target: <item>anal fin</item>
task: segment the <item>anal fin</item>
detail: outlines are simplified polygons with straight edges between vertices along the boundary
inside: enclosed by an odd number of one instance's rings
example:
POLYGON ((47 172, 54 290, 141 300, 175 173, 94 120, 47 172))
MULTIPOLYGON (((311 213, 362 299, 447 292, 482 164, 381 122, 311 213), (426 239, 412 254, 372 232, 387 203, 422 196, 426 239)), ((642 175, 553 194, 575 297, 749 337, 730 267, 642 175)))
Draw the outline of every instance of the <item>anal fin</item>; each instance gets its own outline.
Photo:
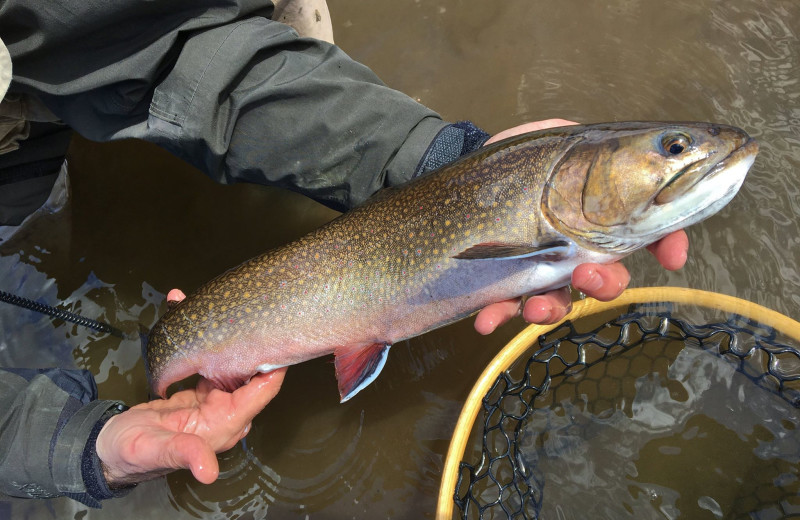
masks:
POLYGON ((335 368, 341 402, 347 401, 373 381, 384 367, 391 344, 383 343, 375 343, 368 345, 349 346, 337 347, 334 352, 335 358, 335 368))

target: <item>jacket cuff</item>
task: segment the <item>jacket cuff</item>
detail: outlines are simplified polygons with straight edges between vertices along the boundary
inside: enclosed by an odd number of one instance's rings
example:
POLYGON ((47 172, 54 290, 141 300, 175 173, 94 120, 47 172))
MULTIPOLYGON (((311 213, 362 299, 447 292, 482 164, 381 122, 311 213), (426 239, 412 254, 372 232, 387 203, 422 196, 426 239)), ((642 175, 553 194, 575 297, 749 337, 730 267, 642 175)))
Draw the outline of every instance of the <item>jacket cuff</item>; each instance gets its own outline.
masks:
POLYGON ((111 489, 105 479, 101 462, 96 451, 96 442, 101 429, 109 419, 127 409, 125 405, 116 401, 95 401, 80 409, 69 419, 62 430, 58 432, 52 470, 53 478, 59 492, 90 507, 100 508, 100 500, 124 496, 135 486, 129 486, 118 489, 111 489))
POLYGON ((436 169, 457 159, 479 148, 489 139, 490 135, 469 121, 463 121, 443 127, 430 144, 415 170, 414 177, 436 169))

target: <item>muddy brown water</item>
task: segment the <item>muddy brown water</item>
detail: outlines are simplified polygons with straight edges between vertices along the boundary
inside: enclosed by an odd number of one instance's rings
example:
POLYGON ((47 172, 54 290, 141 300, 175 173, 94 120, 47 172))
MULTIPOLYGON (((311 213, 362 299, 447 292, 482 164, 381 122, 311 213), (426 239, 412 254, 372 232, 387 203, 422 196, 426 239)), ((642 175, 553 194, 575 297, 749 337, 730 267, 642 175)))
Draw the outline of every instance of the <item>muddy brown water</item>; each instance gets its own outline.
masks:
MULTIPOLYGON (((644 252, 626 259, 633 286, 666 285, 693 287, 739 296, 796 318, 800 317, 800 182, 800 80, 796 74, 800 61, 800 5, 793 0, 677 1, 612 0, 608 2, 421 0, 367 3, 330 1, 336 42, 354 58, 368 65, 388 84, 440 112, 446 120, 470 119, 492 133, 532 120, 559 117, 585 122, 632 120, 706 120, 739 125, 760 141, 761 152, 738 197, 717 216, 689 230, 692 249, 685 269, 668 273, 644 252)), ((461 403, 488 360, 525 325, 516 320, 489 337, 480 337, 468 320, 394 346, 388 364, 376 382, 348 403, 339 405, 332 365, 322 358, 291 368, 281 393, 256 420, 246 442, 221 456, 222 478, 208 487, 197 483, 184 471, 140 486, 128 496, 92 511, 67 499, 0 501, 0 518, 114 518, 120 515, 153 518, 432 518, 444 457, 461 403)), ((68 209, 35 222, 27 232, 0 247, 0 274, 17 294, 70 305, 74 310, 129 330, 152 324, 163 309, 164 294, 174 286, 189 291, 226 269, 269 248, 302 235, 334 217, 335 213, 294 193, 258 186, 220 186, 161 150, 136 141, 98 145, 76 137, 69 155, 74 196, 68 209)), ((122 341, 6 306, 0 309, 0 362, 17 366, 80 366, 95 373, 102 397, 122 399, 131 404, 148 399, 138 342, 122 341)), ((695 508, 716 517, 713 508, 695 508)), ((736 422, 725 426, 738 433, 736 422)))

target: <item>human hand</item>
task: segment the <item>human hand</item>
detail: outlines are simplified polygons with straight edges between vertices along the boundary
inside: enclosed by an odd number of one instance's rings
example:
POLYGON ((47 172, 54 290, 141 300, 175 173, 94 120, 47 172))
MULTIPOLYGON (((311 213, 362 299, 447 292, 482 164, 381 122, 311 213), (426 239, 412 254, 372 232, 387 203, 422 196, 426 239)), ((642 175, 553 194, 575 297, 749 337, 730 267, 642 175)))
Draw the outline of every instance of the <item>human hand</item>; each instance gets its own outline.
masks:
MULTIPOLYGON (((107 482, 113 488, 152 479, 181 468, 190 469, 197 480, 206 484, 214 482, 220 473, 216 454, 231 448, 248 433, 253 418, 278 394, 285 375, 286 367, 271 372, 254 376, 247 384, 230 393, 217 389, 209 380, 201 379, 195 389, 179 391, 166 400, 157 400, 137 405, 109 419, 100 432, 96 442, 96 451, 101 461, 107 482)), ((184 296, 176 297, 172 291, 167 301, 181 300, 184 296)))
MULTIPOLYGON (((556 323, 565 317, 572 307, 572 301, 569 287, 565 287, 542 294, 531 296, 522 305, 522 300, 518 298, 495 303, 484 308, 476 315, 475 328, 481 334, 488 334, 507 321, 521 313, 525 321, 541 324, 556 323)), ((613 300, 625 290, 630 280, 630 276, 626 268, 619 262, 608 264, 589 263, 578 265, 572 274, 571 282, 573 287, 589 296, 602 301, 613 300)), ((647 247, 663 267, 669 270, 680 269, 686 262, 689 244, 687 234, 682 230, 678 230, 647 247)), ((560 119, 550 119, 525 124, 500 132, 487 141, 487 144, 522 133, 554 127, 579 124, 571 121, 560 119)))

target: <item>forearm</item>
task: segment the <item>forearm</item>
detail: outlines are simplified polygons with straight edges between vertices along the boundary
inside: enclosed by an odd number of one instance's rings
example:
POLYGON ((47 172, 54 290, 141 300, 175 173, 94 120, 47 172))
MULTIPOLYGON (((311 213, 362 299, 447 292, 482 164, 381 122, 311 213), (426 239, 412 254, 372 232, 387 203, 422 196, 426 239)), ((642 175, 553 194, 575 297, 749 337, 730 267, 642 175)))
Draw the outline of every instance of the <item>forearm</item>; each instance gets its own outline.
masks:
POLYGON ((99 507, 99 500, 119 496, 122 492, 109 490, 104 478, 94 444, 101 427, 117 410, 119 402, 96 400, 96 387, 90 373, 80 370, 20 370, 0 368, 0 492, 10 496, 29 498, 46 498, 65 495, 93 507, 99 507))
POLYGON ((8 0, 0 12, 0 26, 21 37, 7 42, 15 68, 12 90, 37 95, 53 112, 85 136, 99 141, 133 136, 155 142, 203 170, 219 182, 246 181, 290 187, 340 210, 354 206, 382 187, 403 183, 414 175, 432 141, 446 125, 438 115, 403 94, 387 87, 367 68, 352 60, 337 47, 316 40, 299 38, 289 27, 269 20, 270 9, 262 2, 238 1, 217 8, 215 1, 135 2, 50 2, 31 10, 23 0, 8 0), (33 11, 35 23, 19 14, 24 10, 33 11))

